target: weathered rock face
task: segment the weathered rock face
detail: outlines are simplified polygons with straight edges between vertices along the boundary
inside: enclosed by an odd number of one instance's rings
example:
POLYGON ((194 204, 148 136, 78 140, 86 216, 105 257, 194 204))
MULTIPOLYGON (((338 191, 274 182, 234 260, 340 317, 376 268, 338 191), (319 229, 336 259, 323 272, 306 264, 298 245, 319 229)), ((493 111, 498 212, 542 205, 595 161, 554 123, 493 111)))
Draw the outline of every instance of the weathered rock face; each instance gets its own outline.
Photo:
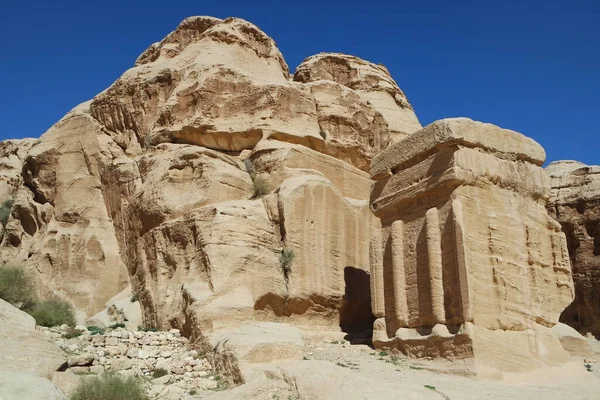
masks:
POLYGON ((14 201, 0 247, 3 262, 26 264, 36 279, 42 297, 53 295, 67 299, 88 316, 104 315, 103 307, 131 282, 132 294, 139 298, 145 325, 181 328, 186 334, 224 329, 246 319, 273 320, 289 319, 300 325, 317 323, 325 329, 338 329, 342 318, 345 329, 363 329, 371 325, 368 279, 368 245, 374 220, 368 208, 371 179, 366 172, 372 157, 388 146, 393 138, 420 128, 410 105, 386 69, 351 56, 322 54, 305 60, 294 78, 274 41, 254 25, 236 18, 190 17, 165 38, 149 47, 129 70, 97 97, 73 109, 38 140, 4 142, 0 148, 0 196, 14 201), (280 256, 284 248, 295 255, 290 271, 284 273, 280 256), (266 182, 260 196, 254 196, 259 180, 266 182), (334 66, 340 63, 346 66, 344 71, 334 66))
MULTIPOLYGON (((11 182, 19 182, 11 197, 13 201, 12 217, 7 224, 1 247, 3 262, 19 263, 28 266, 36 279, 42 295, 65 297, 79 309, 95 313, 104 308, 104 303, 126 285, 127 277, 125 267, 121 260, 119 247, 114 226, 106 207, 101 174, 106 156, 101 153, 102 127, 86 113, 85 104, 70 112, 30 147, 22 161, 21 174, 11 182)), ((5 153, 5 158, 11 159, 11 155, 5 153)))
POLYGON ((0 244, 1 263, 15 262, 26 265, 35 277, 42 297, 53 295, 67 299, 88 317, 103 320, 105 304, 139 299, 143 326, 180 329, 184 335, 215 341, 217 347, 236 349, 246 362, 257 363, 296 357, 307 332, 345 332, 370 337, 374 325, 376 345, 394 345, 413 355, 472 356, 499 369, 520 368, 561 360, 565 353, 555 350, 552 357, 540 355, 559 342, 549 329, 572 298, 570 268, 563 235, 545 211, 549 182, 541 167, 545 156, 540 146, 517 133, 463 119, 441 121, 423 129, 407 99, 384 67, 342 54, 320 54, 306 59, 292 76, 273 40, 251 23, 235 18, 192 17, 183 21, 171 34, 145 51, 131 68, 107 89, 71 111, 38 140, 0 142, 0 195, 13 202, 0 244), (263 332, 270 343, 249 337, 263 332), (288 338, 273 341, 280 331, 288 338), (284 322, 295 326, 282 327, 271 322, 284 322))
POLYGON ((389 71, 382 65, 377 65, 353 56, 335 53, 322 53, 305 59, 298 68, 294 76, 294 80, 300 82, 318 82, 317 87, 321 85, 333 85, 321 81, 332 81, 352 90, 365 102, 375 110, 382 115, 389 128, 390 135, 393 141, 398 141, 422 128, 406 96, 391 77, 389 71))
POLYGON ((550 328, 557 323, 560 312, 573 300, 573 285, 565 238, 558 224, 548 216, 544 207, 549 196, 549 179, 541 166, 545 157, 544 151, 537 143, 515 132, 463 118, 437 121, 377 156, 372 163, 372 175, 376 180, 370 206, 381 221, 382 229, 374 233, 371 254, 371 278, 374 314, 378 318, 374 325, 374 342, 376 346, 393 346, 412 356, 472 357, 474 372, 484 374, 499 371, 516 371, 566 360, 566 356, 550 328))
POLYGON ((573 269, 573 278, 575 286, 575 300, 561 315, 561 321, 573 327, 583 333, 592 332, 596 337, 600 337, 600 166, 590 166, 574 161, 560 161, 551 163, 546 169, 551 178, 552 187, 550 201, 547 207, 549 214, 562 225, 562 229, 566 236, 573 269))

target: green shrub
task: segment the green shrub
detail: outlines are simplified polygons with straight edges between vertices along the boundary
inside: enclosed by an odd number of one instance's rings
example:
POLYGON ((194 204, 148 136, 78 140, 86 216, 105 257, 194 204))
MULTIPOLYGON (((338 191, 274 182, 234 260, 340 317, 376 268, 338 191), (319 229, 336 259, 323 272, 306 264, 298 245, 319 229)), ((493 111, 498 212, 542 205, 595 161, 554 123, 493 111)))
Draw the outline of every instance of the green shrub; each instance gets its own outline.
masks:
POLYGON ((163 376, 168 375, 168 371, 165 369, 163 368, 153 369, 152 376, 154 378, 159 378, 163 376))
POLYGON ((71 395, 70 400, 147 400, 148 398, 145 393, 144 389, 141 382, 132 377, 125 378, 113 373, 107 373, 97 377, 91 377, 80 381, 73 394, 71 395))
POLYGON ((434 390, 435 392, 436 388, 436 387, 432 385, 424 385, 424 387, 430 389, 430 390, 434 390))
POLYGON ((8 266, 0 268, 0 298, 20 309, 26 309, 32 306, 35 301, 35 289, 33 281, 23 268, 17 267, 8 266))
POLYGON ((131 297, 130 302, 133 303, 138 302, 139 300, 139 295, 137 294, 135 294, 131 297))
POLYGON ((244 163, 246 170, 252 179, 254 179, 255 172, 254 167, 252 161, 248 158, 244 160, 244 163))
POLYGON ((65 324, 71 326, 75 325, 75 317, 73 309, 69 303, 55 299, 50 299, 36 304, 31 310, 28 310, 29 314, 33 316, 38 325, 49 327, 58 326, 65 324))
POLYGON ((95 326, 88 326, 87 328, 89 332, 93 335, 99 334, 103 334, 105 333, 105 329, 95 326))
POLYGON ((321 137, 322 137, 325 141, 327 137, 327 133, 323 130, 321 129, 319 133, 321 137))
POLYGON ((66 339, 71 339, 79 336, 82 335, 83 332, 80 330, 72 328, 69 328, 66 332, 62 334, 62 337, 66 339))
POLYGON ((125 328, 125 324, 121 323, 116 323, 114 324, 109 326, 110 329, 125 328))
POLYGON ((4 227, 8 221, 9 218, 12 210, 13 201, 11 200, 5 200, 0 207, 0 222, 4 227))
POLYGON ((153 327, 146 327, 138 326, 137 329, 138 331, 149 332, 157 332, 157 329, 153 327))
POLYGON ((295 254, 293 250, 284 248, 281 253, 279 259, 281 268, 283 272, 286 282, 288 281, 292 271, 292 264, 295 257, 295 254))
POLYGON ((265 195, 269 193, 269 186, 267 181, 261 177, 255 176, 253 179, 253 198, 258 198, 265 195))

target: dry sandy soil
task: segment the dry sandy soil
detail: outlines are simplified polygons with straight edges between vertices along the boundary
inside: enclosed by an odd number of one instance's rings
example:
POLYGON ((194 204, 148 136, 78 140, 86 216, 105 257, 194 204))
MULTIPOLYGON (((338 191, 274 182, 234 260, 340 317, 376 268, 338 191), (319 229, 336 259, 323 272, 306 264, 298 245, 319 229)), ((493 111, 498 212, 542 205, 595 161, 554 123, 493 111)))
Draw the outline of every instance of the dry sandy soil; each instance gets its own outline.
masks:
MULTIPOLYGON (((565 367, 545 370, 534 373, 506 376, 504 380, 480 380, 469 377, 431 371, 430 368, 444 370, 447 365, 407 358, 387 352, 376 351, 365 345, 352 345, 344 341, 333 341, 328 343, 312 344, 306 347, 304 360, 280 364, 257 371, 248 384, 221 392, 211 394, 203 392, 200 397, 210 399, 278 399, 283 400, 328 399, 471 399, 600 399, 600 363, 579 361, 565 367), (587 372, 586 363, 592 371, 587 372)), ((596 360, 600 360, 600 343, 590 339, 596 353, 596 360)))

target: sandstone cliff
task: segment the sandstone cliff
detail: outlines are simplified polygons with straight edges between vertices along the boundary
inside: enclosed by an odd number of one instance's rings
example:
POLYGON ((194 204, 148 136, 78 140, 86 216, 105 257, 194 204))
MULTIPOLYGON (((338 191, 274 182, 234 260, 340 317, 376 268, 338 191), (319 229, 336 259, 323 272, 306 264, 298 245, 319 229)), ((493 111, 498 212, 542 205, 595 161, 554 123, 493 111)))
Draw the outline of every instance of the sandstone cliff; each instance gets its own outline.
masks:
POLYGON ((0 192, 4 213, 0 238, 0 262, 25 265, 35 276, 42 297, 57 296, 74 303, 82 320, 99 314, 110 300, 131 292, 141 305, 142 325, 164 329, 175 328, 223 355, 217 370, 237 367, 228 355, 232 351, 246 364, 302 357, 303 340, 344 332, 352 339, 372 339, 377 346, 396 348, 411 356, 475 359, 471 372, 518 371, 564 362, 568 356, 550 329, 574 296, 565 236, 545 211, 550 181, 541 167, 546 154, 537 143, 518 133, 463 118, 438 121, 422 128, 407 98, 384 67, 344 54, 322 53, 305 59, 293 75, 273 40, 251 23, 235 18, 190 17, 139 56, 134 66, 96 97, 74 108, 38 139, 0 142, 0 192))
POLYGON ((24 264, 35 274, 42 297, 53 295, 67 299, 88 318, 104 309, 106 302, 130 284, 140 301, 144 324, 161 328, 179 327, 187 334, 201 334, 238 325, 249 320, 280 320, 327 329, 369 330, 371 323, 368 276, 370 232, 377 223, 368 206, 371 181, 366 171, 372 157, 395 140, 421 128, 407 98, 384 67, 344 54, 321 54, 305 59, 293 76, 273 40, 251 23, 235 18, 191 17, 141 54, 134 65, 102 93, 73 109, 37 140, 7 141, 0 145, 0 195, 12 205, 2 233, 1 262, 24 264))
POLYGON ((550 176, 552 184, 551 199, 547 207, 550 215, 560 222, 566 235, 573 269, 573 278, 575 286, 575 301, 561 314, 561 321, 575 328, 583 333, 592 332, 596 337, 600 337, 600 166, 588 166, 582 163, 574 161, 558 161, 550 164, 546 169, 550 176))

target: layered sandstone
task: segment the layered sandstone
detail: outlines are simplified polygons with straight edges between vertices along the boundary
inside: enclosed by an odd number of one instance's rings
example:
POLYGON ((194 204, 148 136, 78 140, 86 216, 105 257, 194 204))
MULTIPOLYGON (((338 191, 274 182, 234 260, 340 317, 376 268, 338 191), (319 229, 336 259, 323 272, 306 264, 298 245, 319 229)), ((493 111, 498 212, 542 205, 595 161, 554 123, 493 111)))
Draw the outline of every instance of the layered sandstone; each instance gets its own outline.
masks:
POLYGON ((2 261, 25 265, 37 282, 41 297, 57 296, 71 302, 80 312, 80 318, 106 319, 105 307, 128 300, 121 297, 130 283, 132 297, 139 299, 143 326, 178 327, 187 335, 202 335, 238 327, 244 320, 285 321, 314 330, 369 331, 373 320, 370 309, 368 244, 379 221, 371 215, 368 202, 372 180, 366 171, 372 158, 396 139, 421 128, 411 106, 385 67, 342 54, 321 54, 304 60, 293 77, 273 39, 247 21, 235 18, 189 17, 161 41, 150 46, 125 73, 103 92, 72 110, 37 140, 3 142, 0 148, 0 199, 13 201, 0 246, 2 261), (293 260, 283 268, 282 253, 293 254, 293 260))
POLYGON ((566 360, 566 355, 550 328, 557 323, 560 313, 573 300, 573 286, 566 242, 558 224, 548 216, 544 207, 549 195, 549 179, 541 166, 545 157, 543 149, 534 141, 515 132, 463 118, 438 121, 391 147, 373 160, 371 173, 376 180, 371 200, 372 211, 381 219, 382 229, 373 232, 371 248, 371 276, 373 312, 377 318, 374 325, 374 344, 378 347, 390 346, 416 357, 451 357, 472 359, 474 371, 483 375, 497 371, 518 371, 566 360))
POLYGON ((590 166, 574 161, 558 161, 550 164, 546 169, 550 176, 552 186, 550 202, 547 207, 549 214, 562 225, 562 229, 566 236, 573 269, 573 278, 575 286, 575 301, 561 314, 561 321, 584 333, 590 332, 600 338, 600 166, 590 166))
POLYGON ((417 356, 474 356, 481 367, 497 362, 497 369, 526 368, 564 359, 562 350, 549 357, 540 355, 558 342, 549 329, 572 298, 572 283, 564 239, 557 224, 546 216, 549 180, 540 167, 546 155, 538 144, 514 132, 464 119, 444 120, 423 129, 406 97, 384 67, 348 55, 323 53, 306 59, 293 76, 273 40, 253 24, 236 18, 190 17, 161 41, 150 46, 129 70, 103 92, 72 110, 37 140, 0 142, 0 201, 10 200, 10 214, 2 231, 0 246, 1 263, 24 264, 37 281, 41 297, 57 296, 71 302, 88 322, 105 319, 104 308, 132 300, 131 325, 137 320, 138 299, 142 326, 163 329, 175 328, 222 354, 217 370, 237 369, 233 354, 249 365, 300 357, 303 340, 340 331, 368 339, 374 326, 377 346, 394 346, 417 356), (533 342, 538 350, 522 350, 533 342))

